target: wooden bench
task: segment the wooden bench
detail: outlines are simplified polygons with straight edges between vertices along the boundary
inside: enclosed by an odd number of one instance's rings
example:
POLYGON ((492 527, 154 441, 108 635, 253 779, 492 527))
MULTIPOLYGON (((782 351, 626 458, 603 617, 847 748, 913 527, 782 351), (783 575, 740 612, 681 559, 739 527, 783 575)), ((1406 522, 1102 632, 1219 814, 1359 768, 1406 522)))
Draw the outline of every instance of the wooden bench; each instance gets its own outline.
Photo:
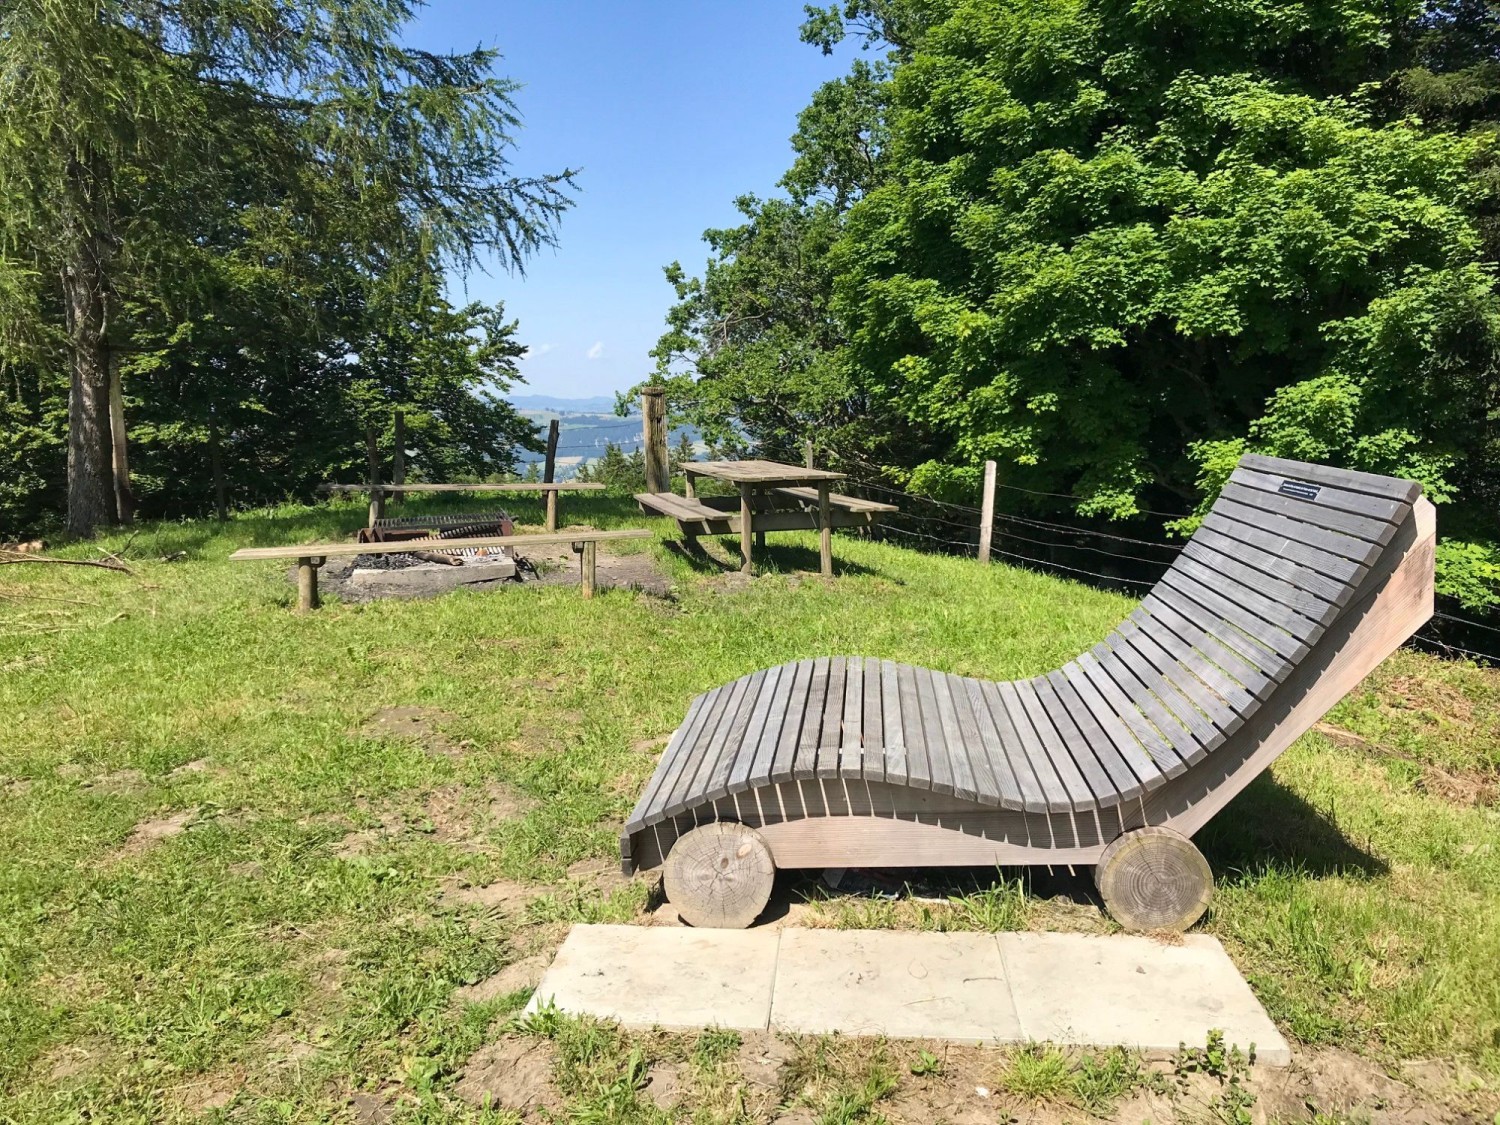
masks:
POLYGON ((1434 592, 1435 512, 1415 482, 1248 455, 1168 572, 1123 624, 1089 652, 1046 674, 1003 684, 860 656, 805 659, 749 675, 695 698, 624 828, 620 847, 625 870, 663 865, 667 895, 692 925, 746 925, 764 906, 775 867, 1092 865, 1105 903, 1120 922, 1131 928, 1187 927, 1201 915, 1212 893, 1212 873, 1189 838, 1431 616, 1434 592))
POLYGON ((409 540, 401 542, 308 544, 283 547, 243 548, 230 555, 230 561, 296 560, 298 571, 298 610, 304 612, 319 608, 317 572, 329 556, 405 553, 430 550, 443 551, 471 548, 523 548, 571 544, 581 558, 581 588, 585 598, 593 597, 596 586, 597 543, 612 541, 651 538, 653 534, 649 529, 625 529, 606 531, 586 530, 552 534, 409 540))
POLYGON ((317 487, 317 491, 328 494, 341 494, 365 492, 370 493, 369 521, 368 526, 373 528, 384 513, 384 497, 388 494, 396 496, 423 492, 482 492, 544 493, 546 506, 546 529, 549 533, 557 531, 558 511, 558 494, 563 491, 601 491, 607 486, 600 483, 572 482, 509 482, 494 484, 427 484, 405 485, 383 484, 322 484, 317 487))
MULTIPOLYGON (((741 529, 741 499, 737 497, 687 497, 668 492, 635 494, 634 498, 644 513, 668 516, 676 520, 684 536, 740 534, 741 529)), ((767 497, 753 496, 750 500, 753 528, 756 533, 793 530, 816 530, 821 526, 817 516, 818 489, 809 487, 786 487, 767 490, 799 500, 808 506, 792 511, 776 508, 767 497)), ((898 507, 840 494, 829 493, 830 526, 836 528, 869 526, 877 515, 899 511, 898 507)))

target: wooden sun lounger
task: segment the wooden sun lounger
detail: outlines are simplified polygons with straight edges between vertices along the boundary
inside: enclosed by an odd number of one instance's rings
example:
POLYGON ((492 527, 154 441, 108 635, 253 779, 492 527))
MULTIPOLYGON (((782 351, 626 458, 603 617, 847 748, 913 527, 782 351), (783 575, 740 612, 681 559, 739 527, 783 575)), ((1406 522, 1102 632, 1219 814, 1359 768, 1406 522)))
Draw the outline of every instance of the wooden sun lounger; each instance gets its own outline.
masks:
POLYGON ((1133 928, 1188 927, 1201 916, 1212 892, 1212 873, 1189 837, 1430 617, 1433 607, 1435 512, 1414 482, 1252 455, 1244 457, 1217 502, 1162 580, 1117 631, 1061 669, 1026 680, 998 683, 868 658, 823 656, 757 672, 695 698, 625 826, 620 845, 625 871, 663 865, 667 895, 691 924, 747 926, 765 906, 775 867, 1005 865, 1093 865, 1102 896, 1117 920, 1133 928))

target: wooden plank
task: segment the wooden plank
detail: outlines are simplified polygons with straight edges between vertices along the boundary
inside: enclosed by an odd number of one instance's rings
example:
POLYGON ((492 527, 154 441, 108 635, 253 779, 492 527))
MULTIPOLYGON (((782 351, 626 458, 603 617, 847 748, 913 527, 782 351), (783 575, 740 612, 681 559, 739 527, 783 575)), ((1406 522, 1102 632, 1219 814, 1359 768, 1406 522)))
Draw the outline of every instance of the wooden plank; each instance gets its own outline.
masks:
POLYGON ((1200 532, 1206 529, 1217 532, 1233 541, 1247 543, 1278 557, 1287 559, 1321 573, 1342 585, 1347 584, 1357 585, 1368 571, 1369 567, 1299 541, 1292 540, 1282 534, 1272 532, 1237 521, 1222 513, 1211 510, 1200 526, 1200 532))
MULTIPOLYGON (((1191 618, 1206 625, 1212 622, 1215 615, 1272 651, 1294 663, 1307 653, 1309 646, 1286 631, 1270 624, 1243 606, 1197 580, 1175 565, 1163 577, 1161 585, 1179 592, 1202 608, 1191 618)), ((1216 635, 1221 635, 1215 628, 1216 635)))
POLYGON ((722 718, 731 694, 731 685, 724 685, 706 694, 704 698, 705 703, 696 729, 682 741, 669 769, 665 771, 654 798, 649 822, 659 821, 667 815, 666 808, 682 783, 683 775, 695 773, 701 761, 703 743, 710 738, 722 718))
POLYGON ((837 755, 838 775, 849 777, 861 777, 864 736, 863 730, 864 710, 863 696, 864 684, 864 660, 858 657, 848 657, 846 660, 842 714, 839 730, 839 749, 837 755))
POLYGON ((1015 682, 995 684, 995 688, 1009 718, 1016 737, 1016 744, 1024 755, 1031 771, 1042 791, 1045 809, 1052 811, 1065 811, 1071 808, 1069 792, 1048 758, 1046 750, 1029 717, 1015 682))
POLYGON ((788 696, 786 717, 777 741, 770 773, 771 782, 779 784, 790 781, 794 777, 796 756, 801 743, 802 733, 806 725, 814 668, 814 660, 803 660, 796 662, 791 691, 788 696))
POLYGON ((891 783, 906 784, 908 780, 908 753, 903 726, 903 705, 898 674, 898 665, 888 660, 881 660, 880 667, 882 716, 882 743, 886 778, 891 783))
MULTIPOLYGON (((766 670, 764 682, 744 738, 744 749, 735 756, 735 761, 727 779, 726 790, 728 796, 742 792, 755 783, 757 765, 764 764, 768 774, 768 761, 761 763, 762 753, 769 757, 769 748, 773 747, 785 709, 786 694, 782 689, 782 677, 787 665, 779 665, 766 670)), ((759 777, 762 783, 768 778, 765 772, 759 777)))
POLYGON ((1280 476, 1382 497, 1410 504, 1421 495, 1422 486, 1416 482, 1351 470, 1274 458, 1256 454, 1245 454, 1238 463, 1240 467, 1280 476))
MULTIPOLYGON (((1351 491, 1332 485, 1320 485, 1316 501, 1317 505, 1399 525, 1411 508, 1408 502, 1351 491)), ((1284 482, 1291 478, 1278 474, 1271 474, 1241 466, 1235 469, 1228 479, 1245 487, 1276 494, 1283 494, 1284 482)))
POLYGON ((807 483, 829 482, 846 479, 846 474, 832 471, 759 459, 749 459, 740 461, 694 462, 694 473, 733 484, 746 483, 771 487, 790 486, 807 483))
POLYGON ((931 672, 931 679, 943 744, 949 764, 952 791, 955 795, 971 800, 977 800, 979 796, 973 771, 970 764, 963 730, 959 722, 957 705, 954 695, 953 677, 941 672, 931 672))
POLYGON ((865 781, 885 781, 885 742, 882 718, 883 714, 883 703, 881 693, 881 662, 874 658, 864 658, 863 663, 863 679, 862 698, 863 702, 861 775, 865 781))
POLYGON ((1192 765, 1207 753, 1208 744, 1222 742, 1222 736, 1180 693, 1172 689, 1161 674, 1142 654, 1116 633, 1107 640, 1108 653, 1100 658, 1100 663, 1147 713, 1168 738, 1186 764, 1192 765), (1133 686, 1126 682, 1131 675, 1139 682, 1133 686), (1153 705, 1164 713, 1159 716, 1152 712, 1153 705))
POLYGON ((1142 655, 1148 662, 1190 705, 1187 709, 1174 707, 1174 711, 1182 712, 1185 722, 1204 743, 1206 749, 1212 749, 1221 741, 1213 737, 1214 730, 1226 737, 1243 724, 1243 717, 1209 687, 1207 683, 1158 644, 1153 633, 1142 630, 1132 622, 1126 621, 1119 632, 1125 643, 1142 655))
POLYGON ((1119 803, 1121 797, 1118 787, 1060 698, 1050 680, 1044 676, 1027 681, 1034 688, 1041 715, 1038 725, 1044 722, 1051 727, 1060 743, 1052 753, 1064 755, 1086 784, 1091 796, 1081 807, 1108 807, 1119 803))
MULTIPOLYGON (((1073 663, 1140 743, 1156 769, 1161 773, 1169 777, 1185 768, 1185 763, 1166 736, 1102 666, 1092 653, 1083 653, 1073 663)), ((1069 666, 1065 666, 1065 672, 1073 678, 1069 666)))
MULTIPOLYGON (((1174 777, 1186 770, 1192 756, 1202 749, 1189 732, 1121 659, 1104 645, 1099 645, 1088 655, 1096 661, 1101 677, 1096 684, 1105 678, 1138 709, 1159 733, 1164 743, 1162 748, 1153 750, 1154 760, 1168 777, 1174 777)), ((1081 655, 1079 663, 1088 668, 1081 655)))
MULTIPOLYGON (((1023 780, 1007 752, 1005 738, 992 713, 984 682, 965 677, 963 684, 978 734, 975 753, 971 755, 977 779, 982 786, 987 772, 994 800, 1004 808, 1045 810, 1045 800, 1029 772, 1023 780)), ((1013 743, 1015 737, 1007 722, 1006 728, 1013 743)))
POLYGON ((815 776, 822 779, 839 777, 839 771, 842 719, 845 702, 845 687, 847 679, 847 658, 838 655, 830 660, 828 685, 819 735, 815 776))
MULTIPOLYGON (((852 512, 893 513, 901 511, 896 505, 830 492, 829 501, 832 506, 852 512)), ((805 503, 818 504, 818 489, 808 486, 786 486, 772 489, 772 491, 798 500, 805 503)))
POLYGON ((973 698, 970 693, 971 678, 949 675, 947 678, 961 745, 966 775, 972 779, 974 799, 989 804, 998 804, 1002 798, 994 777, 993 768, 974 708, 973 698))
POLYGON ((706 781, 702 783, 704 800, 717 800, 728 795, 728 780, 737 760, 742 756, 748 758, 753 754, 753 744, 747 745, 752 735, 752 725, 758 713, 763 723, 764 713, 759 710, 760 695, 768 676, 766 669, 747 676, 747 686, 711 767, 705 770, 706 781))
POLYGON ((627 828, 643 823, 643 816, 654 810, 654 802, 666 776, 671 772, 671 767, 677 762, 682 746, 692 738, 701 722, 705 709, 712 693, 706 693, 692 699, 683 722, 671 736, 627 823, 627 828))
POLYGON ((1148 596, 1148 600, 1166 605, 1186 621, 1210 635, 1276 683, 1284 679, 1291 663, 1261 644, 1255 642, 1230 623, 1228 619, 1193 600, 1165 583, 1159 583, 1148 596))
POLYGON ((655 533, 647 529, 622 529, 607 531, 583 530, 557 533, 446 539, 423 539, 398 542, 309 544, 283 547, 241 548, 229 556, 230 561, 252 561, 366 554, 388 554, 427 550, 455 550, 473 547, 528 547, 593 542, 606 542, 653 538, 655 533))
MULTIPOLYGON (((1075 662, 1071 662, 1049 676, 1060 696, 1066 698, 1055 677, 1060 677, 1076 695, 1093 721, 1110 741, 1122 761, 1127 765, 1142 791, 1164 780, 1165 776, 1137 737, 1133 734, 1123 718, 1104 698, 1092 681, 1075 662)), ((1126 799, 1132 799, 1129 788, 1121 787, 1121 794, 1126 799)))
MULTIPOLYGON (((1242 715, 1254 709, 1258 702, 1257 697, 1216 663, 1206 654, 1178 635, 1162 621, 1138 609, 1119 627, 1122 634, 1129 636, 1132 630, 1142 630, 1173 659, 1205 684, 1235 712, 1242 715)), ((1212 645, 1216 651, 1224 652, 1222 646, 1212 645)), ((1257 680, 1269 682, 1257 674, 1257 680)))
MULTIPOLYGON (((1102 805, 1107 806, 1139 796, 1145 789, 1131 765, 1075 686, 1060 670, 1046 674, 1047 691, 1039 690, 1045 704, 1059 725, 1064 718, 1076 728, 1086 750, 1093 755, 1108 776, 1109 795, 1099 794, 1102 805)), ((1136 744, 1134 753, 1149 765, 1136 744)), ((1119 727, 1120 736, 1129 739, 1123 728, 1119 727)), ((1161 776, 1152 767, 1150 775, 1161 776)))
POLYGON ((1234 539, 1204 525, 1195 532, 1187 546, 1201 545, 1288 583, 1297 588, 1341 607, 1347 603, 1357 587, 1358 575, 1347 581, 1332 578, 1316 570, 1242 540, 1234 539))
POLYGON ((955 794, 951 755, 942 723, 937 698, 936 672, 924 667, 915 668, 917 693, 922 715, 922 723, 932 788, 935 793, 955 794))
POLYGON ((1173 576, 1194 581, 1247 612, 1284 635, 1268 634, 1270 646, 1295 661, 1323 634, 1324 626, 1298 614, 1267 597, 1223 577, 1214 568, 1205 566, 1197 561, 1180 557, 1172 566, 1173 576))
POLYGON ((702 801, 710 773, 732 728, 749 684, 749 677, 742 677, 723 688, 725 704, 712 731, 699 739, 693 756, 696 760, 691 767, 683 770, 667 799, 663 812, 668 816, 676 816, 702 801))
POLYGON ((817 753, 823 717, 829 691, 830 658, 820 657, 813 661, 810 685, 804 708, 804 716, 795 756, 792 775, 794 779, 812 778, 816 776, 817 753))
POLYGON ((1067 793, 1067 804, 1054 811, 1083 811, 1096 807, 1097 801, 1093 790, 1052 721, 1041 701, 1036 681, 1031 680, 1015 681, 1013 685, 1051 765, 1067 793))
POLYGON ((931 776, 926 739, 923 728, 921 707, 918 701, 916 676, 918 671, 910 665, 898 664, 896 668, 904 744, 906 748, 906 767, 908 784, 923 789, 931 789, 931 776))
POLYGON ((1214 550, 1196 539, 1186 544, 1181 555, 1231 579, 1237 584, 1269 598, 1322 626, 1327 626, 1337 615, 1340 609, 1339 605, 1214 550))
POLYGON ((1221 491, 1221 499, 1230 500, 1322 529, 1332 530, 1348 536, 1383 546, 1391 541, 1397 526, 1385 520, 1377 520, 1332 508, 1315 501, 1249 487, 1231 480, 1221 491))
POLYGON ((1242 503, 1230 496, 1221 495, 1211 510, 1236 521, 1317 548, 1322 551, 1368 566, 1378 557, 1381 550, 1380 545, 1269 512, 1257 507, 1242 503))
POLYGON ((1264 699, 1274 687, 1276 681, 1261 671, 1236 650, 1224 644, 1185 618, 1153 592, 1131 616, 1144 627, 1167 632, 1224 672, 1228 680, 1256 699, 1264 699))
POLYGON ((997 684, 987 679, 972 679, 971 697, 975 700, 974 711, 982 731, 987 719, 995 732, 993 742, 987 737, 996 783, 1004 801, 1012 801, 1030 813, 1044 813, 1047 809, 1047 797, 1028 756, 997 684))

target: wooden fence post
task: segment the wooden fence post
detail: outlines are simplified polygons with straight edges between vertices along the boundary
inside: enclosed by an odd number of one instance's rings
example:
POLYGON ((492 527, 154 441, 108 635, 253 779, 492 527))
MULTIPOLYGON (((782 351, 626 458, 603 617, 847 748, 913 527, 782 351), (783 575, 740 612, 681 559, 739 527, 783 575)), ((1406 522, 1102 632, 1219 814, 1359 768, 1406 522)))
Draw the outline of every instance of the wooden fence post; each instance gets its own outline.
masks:
POLYGON ((983 486, 978 552, 978 561, 982 564, 989 564, 990 560, 993 531, 997 465, 993 460, 987 460, 985 464, 983 486))
MULTIPOLYGON (((398 408, 394 411, 393 426, 393 450, 392 483, 397 486, 406 484, 405 445, 405 425, 404 410, 398 408)), ((392 495, 393 502, 399 504, 403 502, 404 494, 397 492, 392 495)))
POLYGON ((581 574, 580 578, 583 597, 587 599, 594 598, 597 580, 596 576, 597 560, 597 541, 589 540, 582 543, 581 558, 581 574))
MULTIPOLYGON (((560 419, 552 419, 549 424, 543 475, 543 483, 550 484, 555 483, 555 462, 560 430, 560 419)), ((549 533, 557 530, 558 500, 557 490, 547 490, 545 494, 546 514, 546 529, 549 533)))
POLYGON ((810 469, 815 467, 814 460, 814 444, 811 438, 805 440, 804 447, 805 467, 810 469))
POLYGON ((368 526, 374 528, 378 519, 383 518, 384 508, 384 497, 381 489, 379 452, 376 428, 372 425, 366 427, 366 436, 369 492, 369 503, 368 526))
POLYGON ((657 493, 670 491, 669 465, 667 447, 665 387, 646 387, 642 394, 646 492, 657 493))

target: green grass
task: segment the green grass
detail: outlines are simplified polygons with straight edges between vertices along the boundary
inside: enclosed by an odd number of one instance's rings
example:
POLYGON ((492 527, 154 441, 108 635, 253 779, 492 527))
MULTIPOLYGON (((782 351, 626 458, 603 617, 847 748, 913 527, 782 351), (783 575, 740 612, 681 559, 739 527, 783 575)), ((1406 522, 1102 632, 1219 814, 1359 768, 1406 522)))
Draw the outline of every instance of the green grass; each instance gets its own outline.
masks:
MULTIPOLYGON (((585 603, 573 588, 534 588, 292 613, 285 566, 225 562, 233 548, 348 536, 364 519, 356 503, 245 514, 229 522, 148 525, 129 541, 131 574, 27 564, 0 569, 0 923, 0 1121, 172 1121, 219 1114, 246 1121, 337 1121, 355 1092, 376 1092, 412 1121, 481 1120, 450 1097, 454 1076, 525 995, 464 1007, 453 992, 555 941, 568 922, 629 920, 650 906, 638 884, 599 894, 567 868, 614 855, 616 830, 691 696, 728 679, 788 659, 837 652, 896 658, 959 673, 1009 679, 1054 667, 1095 642, 1132 607, 1129 600, 1035 574, 840 537, 838 581, 818 580, 813 536, 773 536, 766 575, 746 586, 651 541, 619 547, 653 552, 676 586, 668 601, 615 591, 585 603), (379 708, 424 707, 457 756, 370 727, 379 708), (455 901, 453 887, 511 880, 532 892, 515 910, 455 901), (149 844, 131 836, 138 824, 186 813, 186 829, 149 844), (517 819, 488 813, 497 783, 524 806, 517 819)), ((1401 653, 1329 718, 1360 741, 1308 735, 1199 837, 1221 882, 1206 928, 1222 938, 1284 1030, 1311 1043, 1342 1045, 1380 1059, 1451 1057, 1491 1083, 1500 1078, 1500 820, 1488 798, 1500 760, 1500 675, 1401 653)), ((833 897, 815 904, 834 924, 1001 930, 1043 924, 1045 885, 1009 878, 928 904, 833 897)), ((623 1040, 609 1039, 597 1057, 587 1041, 558 1049, 583 1120, 654 1120, 623 1040)), ((917 1080, 902 1063, 820 1088, 803 1110, 827 1121, 876 1120, 892 1083, 917 1080)), ((563 519, 609 528, 642 524, 627 501, 567 496, 563 519)), ((682 1065, 717 1074, 729 1047, 701 1045, 682 1065)), ((1105 1104, 1112 1079, 1100 1071, 1076 1098, 1105 1104)), ((412 511, 463 507, 458 498, 410 503, 412 511)), ((714 1121, 741 1114, 727 1093, 714 1121)), ((98 545, 61 553, 97 558, 98 545)))

